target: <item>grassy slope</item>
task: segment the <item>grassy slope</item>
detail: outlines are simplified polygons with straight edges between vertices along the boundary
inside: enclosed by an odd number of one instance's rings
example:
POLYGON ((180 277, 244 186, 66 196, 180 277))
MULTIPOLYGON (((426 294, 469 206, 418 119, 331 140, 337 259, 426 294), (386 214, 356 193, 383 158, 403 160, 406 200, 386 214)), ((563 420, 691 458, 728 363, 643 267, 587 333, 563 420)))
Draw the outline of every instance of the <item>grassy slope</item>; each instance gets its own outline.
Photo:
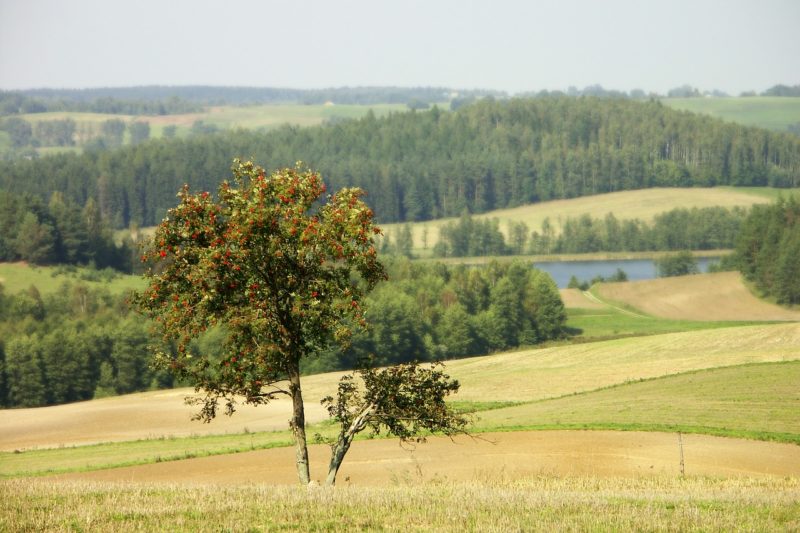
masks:
POLYGON ((74 273, 66 274, 56 267, 46 267, 32 266, 22 263, 0 263, 0 280, 5 292, 9 294, 28 289, 33 284, 42 295, 54 292, 66 281, 74 283, 80 282, 94 288, 104 287, 114 294, 123 293, 136 289, 144 288, 144 281, 140 276, 119 275, 109 282, 87 280, 87 276, 97 275, 93 272, 82 268, 75 269, 74 273))
POLYGON ((579 427, 596 428, 642 429, 707 433, 800 443, 800 397, 797 393, 797 385, 800 381, 800 360, 791 362, 744 365, 691 372, 621 385, 585 393, 484 412, 477 427, 498 428, 533 428, 566 429, 579 427))
POLYGON ((728 98, 669 98, 660 100, 663 104, 671 108, 710 115, 717 118, 750 126, 756 126, 785 132, 788 125, 800 122, 800 98, 796 97, 730 97, 728 98))
MULTIPOLYGON (((557 200, 494 211, 475 216, 481 219, 499 219, 501 231, 506 232, 509 221, 524 222, 532 230, 540 231, 543 221, 548 218, 558 234, 560 230, 561 221, 569 217, 575 218, 587 213, 595 218, 601 218, 612 212, 618 220, 637 218, 649 222, 658 214, 677 208, 708 207, 716 206, 729 207, 739 206, 748 207, 756 203, 765 203, 770 201, 762 189, 729 188, 660 188, 617 192, 564 200, 557 200)), ((438 240, 439 228, 446 223, 457 220, 451 218, 415 223, 411 224, 414 241, 415 253, 421 256, 429 255, 431 250, 438 240), (425 231, 427 231, 427 249, 423 245, 425 231)), ((385 234, 393 239, 400 224, 381 224, 385 234)))

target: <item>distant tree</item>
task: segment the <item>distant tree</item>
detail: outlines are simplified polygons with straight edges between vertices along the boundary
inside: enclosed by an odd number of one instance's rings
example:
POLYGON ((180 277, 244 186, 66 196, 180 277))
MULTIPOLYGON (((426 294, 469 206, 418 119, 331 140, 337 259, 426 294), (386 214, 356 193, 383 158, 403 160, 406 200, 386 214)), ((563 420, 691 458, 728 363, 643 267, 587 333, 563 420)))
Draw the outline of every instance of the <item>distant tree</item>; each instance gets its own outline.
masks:
POLYGON ((111 119, 104 121, 101 125, 101 136, 106 146, 111 147, 117 147, 122 145, 126 125, 124 121, 119 119, 111 119))
POLYGON ((693 255, 688 251, 682 251, 675 254, 668 254, 656 260, 656 265, 659 277, 670 277, 694 274, 699 272, 697 262, 693 255))
POLYGON ((140 121, 130 122, 128 129, 130 136, 131 144, 136 145, 150 138, 150 126, 149 122, 140 121))
POLYGON ((15 337, 9 341, 5 349, 6 355, 6 372, 8 380, 8 400, 11 405, 22 407, 35 407, 47 405, 47 389, 45 383, 43 366, 38 336, 33 336, 15 337))
POLYGON ((173 138, 176 136, 177 130, 177 126, 173 124, 165 126, 162 130, 162 136, 165 138, 173 138))
POLYGON ((682 86, 671 89, 668 91, 667 96, 670 98, 681 98, 700 97, 701 95, 698 89, 693 87, 689 85, 682 85, 682 86))
POLYGON ((430 109, 431 106, 428 102, 416 99, 412 99, 407 103, 407 107, 412 110, 423 110, 430 109))
POLYGON ((55 261, 56 257, 56 242, 55 231, 52 225, 48 223, 40 223, 36 215, 28 211, 24 216, 19 226, 15 243, 15 247, 18 254, 22 260, 35 264, 49 264, 55 261))
POLYGON ((5 131, 9 134, 11 141, 13 147, 17 148, 29 145, 31 143, 33 131, 31 124, 25 120, 18 117, 11 117, 4 120, 0 125, 0 130, 5 131))
MULTIPOLYGON (((386 276, 383 265, 378 261, 372 235, 381 231, 372 224, 373 212, 362 202, 360 189, 342 189, 321 204, 317 202, 326 189, 317 173, 294 167, 269 174, 251 162, 233 162, 234 183, 223 182, 215 201, 209 193, 191 194, 186 186, 179 194, 180 202, 157 229, 145 257, 154 267, 148 271, 149 287, 134 298, 140 310, 156 320, 166 342, 176 343, 176 353, 157 353, 156 366, 169 369, 204 392, 198 417, 208 422, 215 417, 221 400, 228 414, 234 413, 237 397, 251 404, 264 404, 284 394, 292 398, 293 410, 290 426, 295 437, 298 477, 303 485, 310 481, 299 362, 331 344, 346 344, 354 329, 364 325, 364 295, 386 276), (208 329, 222 325, 227 333, 221 357, 190 353, 190 343, 208 329)), ((336 454, 346 453, 352 424, 345 421, 354 397, 347 391, 348 400, 334 413, 348 427, 336 454)), ((373 405, 375 389, 368 385, 360 405, 373 405)), ((429 391, 436 406, 436 388, 418 390, 415 397, 424 399, 429 391)), ((400 417, 408 403, 394 404, 393 412, 400 417)), ((393 430, 394 417, 378 421, 393 430)), ((431 380, 450 387, 439 374, 431 380)), ((366 411, 380 413, 385 403, 366 411)), ((408 416, 418 416, 418 412, 406 410, 408 416)), ((418 428, 428 427, 421 420, 418 428)))

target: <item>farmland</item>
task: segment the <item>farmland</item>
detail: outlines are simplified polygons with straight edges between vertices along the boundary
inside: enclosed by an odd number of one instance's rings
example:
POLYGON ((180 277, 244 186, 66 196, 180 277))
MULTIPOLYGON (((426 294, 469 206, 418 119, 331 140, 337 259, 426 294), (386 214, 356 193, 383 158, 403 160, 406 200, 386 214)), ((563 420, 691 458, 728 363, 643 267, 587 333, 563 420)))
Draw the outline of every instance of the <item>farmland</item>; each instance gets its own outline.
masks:
POLYGON ((671 108, 709 115, 716 118, 749 126, 755 126, 780 131, 786 131, 787 126, 800 123, 800 98, 794 97, 763 97, 690 98, 668 98, 660 100, 663 104, 671 108))

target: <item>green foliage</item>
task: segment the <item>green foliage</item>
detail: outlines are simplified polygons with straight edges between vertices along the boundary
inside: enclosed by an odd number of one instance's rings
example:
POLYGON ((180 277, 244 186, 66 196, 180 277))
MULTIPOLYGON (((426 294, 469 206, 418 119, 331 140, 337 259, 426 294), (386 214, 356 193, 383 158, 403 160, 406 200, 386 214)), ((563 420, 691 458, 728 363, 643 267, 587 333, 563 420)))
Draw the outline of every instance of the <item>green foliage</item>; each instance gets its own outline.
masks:
POLYGON ((773 297, 781 304, 800 304, 800 232, 800 201, 793 195, 787 200, 781 198, 774 204, 754 207, 743 225, 736 249, 736 253, 740 268, 745 277, 754 282, 765 295, 773 297))
POLYGON ((118 246, 95 201, 90 197, 83 208, 65 198, 64 194, 56 192, 51 195, 49 203, 45 205, 37 198, 30 195, 17 195, 0 189, 0 261, 23 261, 38 265, 54 264, 85 265, 89 264, 101 268, 109 267, 128 272, 132 270, 131 259, 134 243, 129 240, 118 246))
POLYGON ((390 436, 397 437, 402 441, 424 442, 427 433, 439 433, 450 436, 465 433, 470 420, 467 416, 456 411, 444 401, 449 395, 458 391, 459 383, 443 372, 443 366, 440 362, 425 368, 414 362, 377 370, 369 366, 362 367, 357 373, 363 383, 362 388, 357 385, 352 374, 345 375, 339 380, 337 397, 328 396, 321 401, 340 428, 336 439, 327 439, 333 451, 326 483, 332 486, 344 457, 356 435, 368 428, 375 436, 384 432, 390 436))
POLYGON ((385 275, 373 246, 372 212, 360 201, 361 190, 344 188, 315 210, 315 202, 326 189, 317 173, 291 168, 269 175, 251 162, 234 162, 234 184, 223 182, 216 202, 209 193, 190 194, 187 186, 180 192, 180 202, 158 228, 145 258, 154 266, 147 273, 149 287, 134 299, 142 311, 157 320, 166 341, 176 342, 177 355, 161 354, 156 364, 194 382, 208 394, 201 416, 213 419, 219 399, 223 399, 232 412, 235 394, 241 394, 248 403, 265 403, 276 396, 267 387, 297 372, 300 360, 332 341, 346 343, 353 327, 363 321, 362 295, 385 275), (224 325, 228 334, 222 359, 211 361, 206 354, 191 354, 188 343, 215 325, 224 325), (359 273, 364 284, 354 284, 350 276, 359 273))
POLYGON ((682 251, 675 254, 669 254, 658 258, 655 262, 659 277, 667 277, 680 276, 699 273, 697 261, 689 251, 682 251))

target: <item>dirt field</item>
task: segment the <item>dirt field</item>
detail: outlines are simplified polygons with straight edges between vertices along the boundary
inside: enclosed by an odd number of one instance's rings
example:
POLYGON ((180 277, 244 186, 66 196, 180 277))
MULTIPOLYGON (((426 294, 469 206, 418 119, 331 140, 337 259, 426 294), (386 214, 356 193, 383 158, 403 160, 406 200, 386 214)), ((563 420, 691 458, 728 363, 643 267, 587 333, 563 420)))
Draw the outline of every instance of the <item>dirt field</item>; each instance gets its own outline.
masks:
POLYGON ((800 310, 790 310, 763 301, 753 296, 744 284, 741 275, 735 271, 721 273, 707 274, 631 282, 601 284, 598 291, 602 298, 628 304, 652 316, 671 319, 704 320, 729 320, 800 321, 800 310))
MULTIPOLYGON (((480 439, 459 438, 453 441, 446 438, 434 438, 412 449, 402 448, 397 440, 356 441, 345 460, 338 476, 339 484, 382 485, 437 481, 506 480, 542 475, 638 476, 645 475, 680 475, 680 448, 677 434, 603 431, 538 431, 486 434, 480 439)), ((57 479, 178 484, 238 484, 249 483, 292 484, 297 482, 293 447, 224 455, 109 470, 62 475, 57 479)), ((748 476, 800 476, 800 446, 697 435, 682 435, 685 474, 729 477, 748 476)), ((309 448, 313 479, 324 479, 329 453, 327 446, 318 445, 309 448)))

